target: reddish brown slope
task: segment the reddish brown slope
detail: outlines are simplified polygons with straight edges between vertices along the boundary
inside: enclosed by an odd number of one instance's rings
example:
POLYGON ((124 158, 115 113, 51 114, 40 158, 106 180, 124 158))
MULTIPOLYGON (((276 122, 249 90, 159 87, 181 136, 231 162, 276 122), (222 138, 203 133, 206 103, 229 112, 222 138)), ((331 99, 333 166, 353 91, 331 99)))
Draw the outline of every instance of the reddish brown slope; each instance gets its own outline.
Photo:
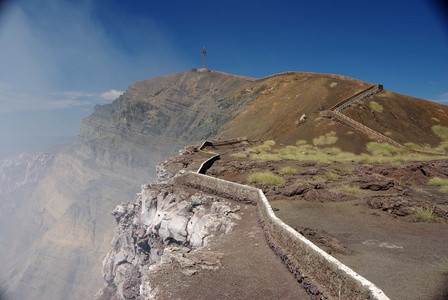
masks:
POLYGON ((389 91, 384 91, 380 93, 372 96, 362 102, 351 107, 344 111, 346 115, 379 132, 386 135, 403 144, 410 142, 423 146, 427 144, 433 147, 438 146, 442 140, 431 130, 431 126, 438 125, 448 127, 448 106, 412 97, 394 93, 389 91), (372 109, 372 102, 378 103, 382 108, 381 112, 372 109))
MULTIPOLYGON (((271 139, 284 144, 295 144, 297 140, 303 139, 310 143, 315 138, 333 131, 337 134, 338 140, 334 146, 342 150, 356 153, 365 152, 365 145, 372 140, 366 135, 342 124, 317 116, 320 111, 327 110, 339 102, 373 85, 372 84, 341 76, 334 75, 303 73, 290 73, 259 80, 252 86, 242 91, 242 97, 249 97, 255 99, 232 120, 223 127, 222 138, 231 138, 245 136, 254 139, 267 140, 271 139), (298 122, 303 114, 307 116, 307 120, 298 122)), ((343 112, 348 116, 380 133, 388 136, 403 144, 410 142, 423 145, 427 144, 433 147, 439 145, 441 140, 430 128, 435 125, 448 126, 448 106, 443 105, 387 91, 383 91, 349 107, 343 112), (382 112, 376 112, 370 107, 373 101, 379 104, 383 108, 382 112)))

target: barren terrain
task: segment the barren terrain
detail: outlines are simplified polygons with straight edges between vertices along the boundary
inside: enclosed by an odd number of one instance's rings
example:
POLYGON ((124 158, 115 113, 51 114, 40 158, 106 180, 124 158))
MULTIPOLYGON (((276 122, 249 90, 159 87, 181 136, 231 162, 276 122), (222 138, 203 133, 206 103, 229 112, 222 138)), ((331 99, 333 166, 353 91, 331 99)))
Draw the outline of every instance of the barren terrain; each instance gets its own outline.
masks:
POLYGON ((193 250, 179 259, 174 258, 165 249, 164 256, 171 257, 169 264, 162 264, 148 275, 149 281, 154 290, 156 299, 237 299, 295 299, 306 300, 311 298, 304 289, 270 248, 265 239, 261 226, 259 225, 255 206, 239 203, 229 200, 235 205, 241 205, 241 211, 237 213, 241 218, 236 224, 230 233, 217 236, 210 239, 210 243, 208 247, 193 250), (206 266, 198 266, 199 271, 192 275, 185 273, 185 262, 189 260, 200 261, 206 266))
MULTIPOLYGON (((284 180, 282 184, 251 183, 264 191, 276 212, 277 216, 329 253, 381 288, 392 299, 448 299, 448 278, 446 262, 448 255, 448 194, 441 192, 438 188, 427 185, 430 178, 437 177, 448 179, 448 160, 431 160, 427 162, 376 163, 349 162, 344 164, 336 162, 324 164, 311 161, 277 160, 273 161, 234 157, 238 153, 244 153, 264 143, 251 142, 230 146, 208 147, 204 151, 219 153, 221 157, 206 174, 244 184, 249 184, 249 174, 268 171, 284 180), (433 219, 429 221, 421 219, 415 212, 420 209, 429 210, 433 219), (281 173, 286 167, 296 170, 286 175, 281 173)), ((183 165, 185 169, 197 170, 199 161, 207 154, 192 151, 190 155, 181 156, 176 159, 178 166, 183 165)))

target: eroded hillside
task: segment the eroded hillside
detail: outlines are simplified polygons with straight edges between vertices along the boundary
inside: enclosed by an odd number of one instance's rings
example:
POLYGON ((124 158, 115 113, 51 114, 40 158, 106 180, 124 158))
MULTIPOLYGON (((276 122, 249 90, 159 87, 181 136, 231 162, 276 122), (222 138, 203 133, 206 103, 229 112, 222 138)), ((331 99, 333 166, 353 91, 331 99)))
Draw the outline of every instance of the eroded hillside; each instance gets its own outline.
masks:
MULTIPOLYGON (((344 151, 356 153, 367 152, 366 145, 372 140, 368 135, 339 123, 323 118, 320 114, 342 101, 372 86, 372 84, 341 76, 334 75, 299 73, 288 73, 284 75, 276 76, 257 81, 255 85, 243 91, 248 95, 256 95, 255 100, 234 119, 224 126, 223 137, 230 138, 245 136, 255 139, 271 140, 288 145, 294 145, 299 140, 304 140, 311 144, 314 138, 333 132, 339 138, 334 146, 344 151), (306 116, 306 120, 301 120, 302 115, 306 116)), ((435 133, 433 127, 437 126, 448 127, 448 106, 403 95, 384 90, 348 107, 343 113, 348 116, 374 130, 401 143, 412 148, 436 148, 444 140, 435 133)))
MULTIPOLYGON (((371 84, 341 76, 303 73, 290 73, 257 80, 210 71, 178 73, 135 83, 121 96, 111 104, 96 107, 94 113, 84 120, 77 141, 53 154, 44 163, 30 160, 25 165, 19 161, 11 161, 6 169, 3 164, 0 181, 2 221, 0 268, 5 271, 0 274, 1 285, 11 299, 75 299, 90 298, 102 284, 100 273, 102 258, 108 250, 114 224, 110 213, 118 203, 131 200, 141 185, 154 180, 156 164, 171 156, 175 156, 183 146, 218 137, 226 138, 246 136, 252 139, 275 140, 278 144, 295 145, 298 140, 305 140, 310 146, 315 138, 328 134, 339 136, 333 146, 343 150, 358 153, 365 152, 369 137, 344 125, 319 116, 320 112, 328 109, 337 103, 371 86, 371 84), (300 121, 303 114, 307 119, 300 121)), ((382 133, 397 139, 401 143, 427 144, 435 148, 442 139, 433 132, 433 123, 446 127, 448 107, 401 95, 390 96, 389 91, 346 109, 346 114, 382 133), (383 107, 382 113, 374 111, 369 101, 374 101, 383 107)))
POLYGON ((249 79, 212 73, 184 72, 139 82, 130 86, 127 92, 111 104, 96 107, 94 113, 84 120, 77 141, 54 154, 43 163, 35 159, 9 161, 3 163, 0 180, 2 221, 0 269, 4 270, 0 275, 2 288, 9 299, 91 299, 102 283, 100 271, 102 259, 109 246, 114 222, 110 214, 117 204, 133 198, 141 184, 152 181, 155 176, 157 163, 174 154, 187 145, 215 136, 220 127, 232 117, 230 112, 244 104, 245 98, 232 108, 221 105, 224 100, 252 83, 249 79))

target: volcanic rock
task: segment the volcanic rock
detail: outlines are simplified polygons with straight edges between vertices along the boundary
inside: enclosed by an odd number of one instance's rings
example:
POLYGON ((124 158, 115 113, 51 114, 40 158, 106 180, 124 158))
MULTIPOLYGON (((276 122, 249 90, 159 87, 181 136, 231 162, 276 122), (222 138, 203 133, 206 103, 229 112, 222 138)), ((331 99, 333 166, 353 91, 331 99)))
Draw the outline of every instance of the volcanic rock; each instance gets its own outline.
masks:
POLYGON ((182 272, 190 276, 195 274, 202 269, 213 270, 220 267, 219 259, 222 255, 209 253, 205 256, 200 248, 207 245, 209 237, 216 234, 231 232, 234 224, 232 220, 241 218, 235 214, 240 208, 216 197, 199 194, 190 195, 185 191, 166 184, 142 185, 142 191, 137 196, 135 202, 118 205, 112 213, 115 217, 118 225, 114 232, 111 244, 113 248, 107 254, 103 261, 103 277, 107 284, 96 294, 96 299, 102 299, 111 294, 122 299, 138 299, 144 295, 146 283, 142 282, 143 276, 160 265, 176 263, 182 267, 182 272))

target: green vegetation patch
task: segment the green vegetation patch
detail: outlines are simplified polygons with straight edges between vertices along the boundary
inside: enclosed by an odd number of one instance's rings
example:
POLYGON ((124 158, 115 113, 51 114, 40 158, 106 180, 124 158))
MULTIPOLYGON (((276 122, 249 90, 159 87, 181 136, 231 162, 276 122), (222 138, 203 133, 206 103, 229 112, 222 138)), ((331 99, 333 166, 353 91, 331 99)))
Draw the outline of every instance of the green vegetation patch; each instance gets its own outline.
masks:
POLYGON ((428 181, 428 185, 430 186, 437 187, 448 187, 448 179, 444 179, 437 177, 433 177, 428 181))
POLYGON ((432 152, 439 153, 444 153, 448 152, 448 141, 443 141, 438 147, 434 148, 427 144, 423 146, 421 145, 416 144, 412 142, 405 143, 405 146, 408 148, 416 150, 432 152))
POLYGON ((360 188, 356 186, 352 186, 345 185, 338 187, 333 190, 347 194, 356 195, 361 193, 362 192, 360 188))
POLYGON ((231 157, 243 159, 247 158, 247 154, 243 153, 233 153, 229 155, 231 156, 231 157))
POLYGON ((406 152, 406 149, 403 149, 395 147, 391 145, 382 143, 375 142, 371 142, 367 144, 367 149, 372 155, 379 156, 392 156, 392 155, 406 152))
POLYGON ((275 141, 271 140, 267 140, 269 141, 266 141, 261 145, 249 148, 247 148, 247 151, 251 153, 259 153, 270 150, 276 144, 275 141))
POLYGON ((369 104, 372 110, 374 110, 376 112, 381 113, 383 110, 383 106, 382 106, 378 103, 374 101, 371 101, 369 104))
POLYGON ((445 193, 443 194, 448 194, 448 186, 446 186, 441 188, 440 187, 440 192, 445 193))
POLYGON ((394 95, 394 93, 390 91, 383 90, 383 91, 375 95, 381 98, 392 98, 394 95))
POLYGON ((265 141, 263 146, 271 148, 270 147, 277 145, 276 144, 276 142, 272 140, 267 140, 269 141, 265 141))
POLYGON ((338 139, 337 135, 336 137, 336 132, 333 131, 331 132, 313 139, 313 144, 316 146, 321 146, 332 145, 336 143, 338 139))
POLYGON ((272 184, 279 185, 280 185, 284 182, 282 178, 270 172, 255 172, 257 173, 250 174, 248 179, 249 183, 272 184))
MULTIPOLYGON (((249 158, 254 160, 275 161, 282 160, 305 161, 313 161, 322 164, 326 164, 356 162, 371 164, 390 163, 396 163, 414 161, 428 161, 447 158, 443 155, 437 156, 433 156, 412 152, 405 148, 399 148, 388 144, 373 142, 367 143, 367 149, 370 153, 356 154, 341 151, 338 147, 319 147, 307 144, 306 141, 301 140, 296 143, 297 146, 288 146, 281 148, 270 148, 273 143, 268 142, 256 147, 245 149, 249 154, 249 158)), ((325 136, 320 137, 318 143, 324 144, 329 142, 333 136, 337 139, 332 133, 325 136)), ((448 141, 445 146, 448 148, 448 141)))
POLYGON ((345 173, 349 173, 353 171, 353 168, 344 166, 345 165, 333 165, 330 167, 334 170, 341 171, 339 172, 345 173))
POLYGON ((413 214, 416 218, 422 221, 430 223, 433 222, 437 222, 438 220, 437 216, 434 213, 434 208, 427 208, 417 207, 413 213, 413 214))
POLYGON ((439 125, 435 125, 431 127, 432 131, 444 141, 448 141, 448 127, 446 127, 439 125))
POLYGON ((419 150, 424 150, 424 147, 420 145, 416 144, 412 142, 409 142, 404 144, 405 146, 405 147, 412 149, 419 150))
POLYGON ((285 167, 280 170, 280 174, 288 176, 286 175, 295 175, 297 173, 297 169, 287 166, 288 167, 285 167))
POLYGON ((328 172, 325 174, 327 178, 331 180, 335 180, 339 179, 340 176, 338 174, 330 172, 328 172))
POLYGON ((448 141, 445 141, 441 143, 438 147, 434 149, 434 152, 444 153, 448 152, 448 141))
POLYGON ((436 124, 440 124, 440 120, 438 118, 432 117, 431 120, 433 120, 436 124))
POLYGON ((428 182, 428 184, 429 186, 438 187, 440 192, 445 193, 443 194, 448 194, 448 179, 444 179, 437 177, 432 177, 428 182))

